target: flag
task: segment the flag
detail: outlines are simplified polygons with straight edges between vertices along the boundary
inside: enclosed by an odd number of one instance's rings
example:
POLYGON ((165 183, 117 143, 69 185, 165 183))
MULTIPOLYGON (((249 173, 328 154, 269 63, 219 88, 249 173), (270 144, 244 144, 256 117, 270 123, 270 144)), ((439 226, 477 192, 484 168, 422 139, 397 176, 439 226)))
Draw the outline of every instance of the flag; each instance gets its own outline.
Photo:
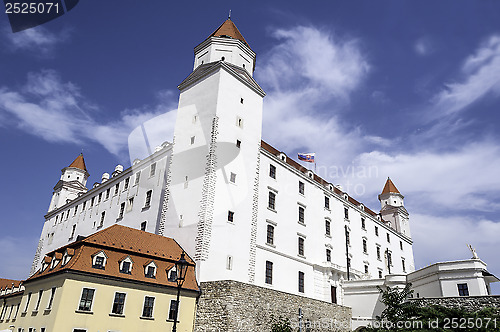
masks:
POLYGON ((298 159, 302 161, 313 163, 315 163, 315 153, 298 153, 298 159))

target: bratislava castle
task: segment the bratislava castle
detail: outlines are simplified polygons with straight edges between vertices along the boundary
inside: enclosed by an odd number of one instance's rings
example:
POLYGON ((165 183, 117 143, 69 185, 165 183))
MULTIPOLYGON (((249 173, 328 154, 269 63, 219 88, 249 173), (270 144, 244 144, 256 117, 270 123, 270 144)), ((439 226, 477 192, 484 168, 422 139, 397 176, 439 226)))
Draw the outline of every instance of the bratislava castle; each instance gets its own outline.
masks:
POLYGON ((77 239, 118 223, 123 225, 174 238, 196 262, 198 282, 233 280, 330 302, 343 303, 342 285, 344 280, 384 278, 387 274, 404 274, 415 271, 408 212, 404 208, 404 198, 389 178, 378 197, 382 206, 379 213, 374 212, 342 190, 300 165, 285 153, 261 140, 264 91, 253 78, 257 56, 229 18, 213 33, 194 49, 194 71, 179 85, 180 95, 173 140, 169 137, 146 158, 134 161, 132 167, 124 170, 119 164, 111 174, 103 174, 100 182, 87 189, 88 172, 82 154, 67 167, 63 168, 61 177, 55 186, 35 257, 32 272, 39 267, 45 254, 77 239))

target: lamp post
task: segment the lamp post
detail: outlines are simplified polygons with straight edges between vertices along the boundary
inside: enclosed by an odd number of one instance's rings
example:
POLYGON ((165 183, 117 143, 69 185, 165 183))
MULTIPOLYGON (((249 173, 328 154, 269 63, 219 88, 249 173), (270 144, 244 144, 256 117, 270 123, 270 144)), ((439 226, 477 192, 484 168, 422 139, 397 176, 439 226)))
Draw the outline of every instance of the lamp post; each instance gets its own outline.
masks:
POLYGON ((183 284, 185 280, 186 273, 188 268, 188 263, 185 259, 185 255, 184 250, 181 254, 180 258, 175 264, 177 276, 176 280, 177 286, 177 296, 175 312, 174 321, 172 332, 176 332, 177 330, 177 321, 179 308, 180 294, 181 289, 183 284))

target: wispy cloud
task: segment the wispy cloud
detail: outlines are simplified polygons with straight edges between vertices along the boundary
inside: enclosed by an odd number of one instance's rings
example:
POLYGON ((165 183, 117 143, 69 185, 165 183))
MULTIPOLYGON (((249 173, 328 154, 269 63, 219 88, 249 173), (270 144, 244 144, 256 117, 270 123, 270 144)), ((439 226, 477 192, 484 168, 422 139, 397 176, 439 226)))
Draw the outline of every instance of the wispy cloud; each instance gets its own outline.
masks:
POLYGON ((413 46, 414 50, 418 55, 423 56, 427 56, 433 53, 434 51, 434 47, 429 37, 422 37, 415 41, 414 45, 413 46))
MULTIPOLYGON (((10 123, 31 134, 52 142, 81 144, 87 142, 96 142, 102 145, 110 152, 117 155, 127 151, 128 143, 128 136, 133 129, 142 123, 158 115, 169 111, 174 108, 175 99, 172 94, 166 91, 159 93, 157 105, 124 110, 118 119, 110 121, 104 121, 98 120, 100 112, 97 107, 88 102, 82 95, 78 87, 70 82, 64 82, 54 70, 43 70, 36 73, 30 73, 24 86, 16 91, 4 87, 0 89, 0 116, 9 115, 10 123)), ((170 134, 165 140, 172 139, 170 134)))
POLYGON ((497 96, 500 94, 500 35, 495 35, 490 37, 470 56, 465 60, 461 68, 461 77, 454 82, 448 83, 432 100, 433 107, 429 114, 431 119, 459 113, 467 109, 470 105, 489 94, 497 96))
POLYGON ((12 33, 10 29, 6 28, 3 29, 3 33, 6 37, 8 46, 12 51, 29 51, 38 56, 51 56, 55 46, 60 43, 68 41, 70 34, 70 30, 64 30, 58 33, 51 32, 46 28, 42 26, 40 26, 29 29, 16 33, 12 33))
POLYGON ((356 128, 346 127, 337 115, 349 104, 350 94, 361 86, 368 75, 370 67, 367 57, 362 53, 360 40, 339 37, 330 32, 313 27, 298 26, 290 29, 278 29, 272 35, 279 42, 270 51, 262 56, 261 63, 256 72, 257 79, 269 93, 265 100, 264 109, 263 135, 269 142, 290 153, 298 149, 306 151, 315 151, 321 163, 332 163, 336 159, 349 160, 358 149, 360 132, 356 128))

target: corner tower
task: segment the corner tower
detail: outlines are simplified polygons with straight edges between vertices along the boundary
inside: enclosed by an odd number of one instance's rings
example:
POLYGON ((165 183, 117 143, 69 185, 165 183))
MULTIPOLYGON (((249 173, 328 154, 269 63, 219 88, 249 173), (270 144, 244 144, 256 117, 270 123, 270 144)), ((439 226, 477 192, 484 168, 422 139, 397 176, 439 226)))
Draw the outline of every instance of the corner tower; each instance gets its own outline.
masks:
POLYGON ((219 280, 234 280, 253 283, 254 277, 258 187, 263 98, 265 93, 252 76, 255 62, 255 54, 232 21, 228 19, 195 48, 194 71, 179 84, 180 95, 174 134, 172 155, 167 180, 163 209, 157 233, 175 238, 196 262, 197 274, 199 282, 219 280))
POLYGON ((404 206, 404 197, 396 187, 390 178, 388 178, 381 194, 378 195, 378 198, 381 203, 381 208, 380 213, 383 219, 390 222, 392 228, 398 232, 410 238, 411 238, 409 219, 409 215, 404 206))
POLYGON ((194 48, 195 53, 194 70, 199 66, 207 63, 219 61, 224 61, 245 69, 252 77, 255 66, 256 54, 250 47, 232 20, 229 18, 224 22, 204 41, 194 48))
POLYGON ((81 194, 87 192, 86 183, 89 176, 82 153, 68 166, 61 170, 62 174, 60 179, 55 186, 50 205, 48 211, 51 211, 65 205, 67 202, 76 198, 81 194))

